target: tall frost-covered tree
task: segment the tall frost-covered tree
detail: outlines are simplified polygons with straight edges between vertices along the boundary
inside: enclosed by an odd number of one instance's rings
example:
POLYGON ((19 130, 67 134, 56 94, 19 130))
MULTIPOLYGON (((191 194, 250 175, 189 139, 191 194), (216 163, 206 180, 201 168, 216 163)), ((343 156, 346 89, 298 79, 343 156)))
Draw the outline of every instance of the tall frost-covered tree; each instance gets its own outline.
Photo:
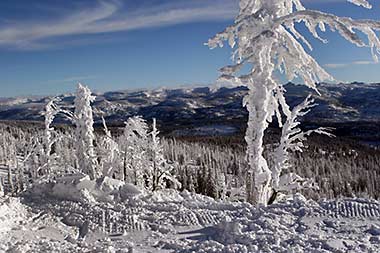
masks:
POLYGON ((74 102, 75 109, 74 114, 74 120, 76 128, 75 131, 75 144, 77 160, 79 169, 84 173, 88 175, 92 180, 98 177, 99 173, 97 170, 97 162, 94 147, 94 142, 95 138, 93 126, 93 114, 91 104, 95 99, 95 96, 92 96, 90 89, 86 86, 84 86, 79 83, 77 88, 76 95, 74 102))
POLYGON ((128 181, 142 188, 146 187, 145 186, 144 172, 149 166, 149 162, 146 156, 147 147, 148 143, 148 126, 145 120, 142 117, 136 116, 128 119, 125 125, 124 132, 120 139, 120 144, 119 144, 123 157, 123 177, 125 181, 128 181))
POLYGON ((44 172, 45 174, 49 174, 51 169, 52 151, 52 147, 56 140, 55 141, 54 132, 54 128, 51 126, 53 122, 55 117, 59 111, 59 109, 56 105, 57 99, 55 98, 46 103, 45 110, 44 114, 45 118, 44 124, 45 122, 44 141, 44 164, 45 169, 44 172))
POLYGON ((101 161, 102 175, 110 177, 115 176, 120 177, 121 175, 120 171, 119 170, 120 166, 119 165, 119 148, 118 143, 114 140, 110 130, 109 130, 107 126, 104 118, 102 118, 103 125, 105 134, 101 140, 99 146, 101 161))
POLYGON ((153 191, 166 188, 166 183, 169 182, 176 186, 181 185, 176 178, 170 174, 173 168, 173 167, 167 163, 163 153, 163 148, 159 136, 159 132, 156 125, 156 119, 153 119, 152 130, 149 134, 150 139, 148 149, 148 158, 150 162, 150 165, 145 173, 148 180, 148 188, 153 191))
MULTIPOLYGON (((333 31, 337 31, 346 40, 360 47, 370 47, 375 61, 377 61, 380 48, 380 41, 375 32, 380 29, 380 22, 368 20, 356 20, 318 11, 305 9, 300 0, 239 0, 240 11, 233 24, 207 42, 210 48, 222 47, 225 40, 234 49, 233 56, 235 64, 221 69, 221 79, 229 81, 238 85, 244 84, 248 87, 249 91, 243 102, 249 113, 248 125, 245 139, 247 143, 247 158, 249 165, 247 176, 247 200, 252 203, 266 205, 269 200, 273 186, 273 181, 277 181, 281 174, 269 166, 263 155, 263 139, 265 130, 276 115, 280 126, 282 126, 281 113, 288 117, 292 116, 284 97, 284 89, 276 77, 277 70, 283 73, 290 82, 297 77, 302 79, 305 85, 317 91, 316 83, 333 79, 304 48, 301 42, 311 50, 311 45, 303 35, 297 31, 295 24, 303 22, 310 33, 316 38, 326 43, 325 39, 321 38, 318 31, 325 32, 327 25, 333 31), (239 74, 246 65, 252 66, 248 73, 239 74), (367 39, 367 43, 356 33, 361 32, 367 39)), ((350 2, 366 8, 372 8, 367 0, 347 0, 350 2)))
POLYGON ((42 144, 43 144, 43 152, 41 152, 42 160, 42 165, 40 169, 41 173, 45 175, 50 174, 51 170, 60 154, 56 153, 56 147, 58 142, 63 136, 57 133, 52 125, 53 122, 56 116, 60 113, 62 114, 71 121, 73 121, 74 117, 73 113, 71 111, 60 108, 57 104, 60 100, 59 98, 55 97, 46 104, 44 113, 43 114, 45 119, 44 122, 45 127, 42 144), (55 147, 53 150, 53 146, 55 147))

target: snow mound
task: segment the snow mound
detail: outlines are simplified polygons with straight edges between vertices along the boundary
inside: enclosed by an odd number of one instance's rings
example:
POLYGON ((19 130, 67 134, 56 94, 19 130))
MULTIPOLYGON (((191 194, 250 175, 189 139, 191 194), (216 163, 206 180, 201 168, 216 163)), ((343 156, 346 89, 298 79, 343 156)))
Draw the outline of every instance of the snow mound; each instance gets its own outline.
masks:
POLYGON ((132 198, 142 193, 138 188, 133 185, 125 183, 122 181, 107 177, 103 177, 96 180, 90 180, 89 175, 78 174, 74 174, 58 178, 54 181, 36 182, 31 190, 31 194, 36 197, 41 196, 47 196, 58 199, 65 200, 89 203, 106 202, 112 202, 120 200, 124 201, 127 199, 132 198))

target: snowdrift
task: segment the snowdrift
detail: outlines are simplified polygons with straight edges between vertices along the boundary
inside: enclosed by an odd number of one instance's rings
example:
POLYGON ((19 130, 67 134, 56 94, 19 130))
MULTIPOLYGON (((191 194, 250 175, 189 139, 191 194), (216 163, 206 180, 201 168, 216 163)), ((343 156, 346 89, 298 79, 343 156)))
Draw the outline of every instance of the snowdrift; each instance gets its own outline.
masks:
POLYGON ((96 180, 90 180, 89 175, 79 174, 72 174, 50 181, 41 182, 36 182, 28 193, 35 197, 47 196, 57 199, 90 203, 104 202, 123 201, 127 199, 132 198, 142 193, 137 187, 131 184, 125 183, 122 181, 107 177, 103 177, 96 180))

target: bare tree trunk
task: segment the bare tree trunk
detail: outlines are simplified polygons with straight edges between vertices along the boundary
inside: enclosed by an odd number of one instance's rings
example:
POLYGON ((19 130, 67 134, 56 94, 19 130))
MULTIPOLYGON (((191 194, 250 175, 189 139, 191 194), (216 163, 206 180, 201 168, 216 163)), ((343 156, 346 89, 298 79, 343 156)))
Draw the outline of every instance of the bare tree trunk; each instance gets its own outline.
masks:
POLYGON ((8 169, 8 182, 11 195, 15 194, 14 193, 14 189, 15 191, 13 181, 11 168, 9 166, 8 169))
POLYGON ((127 158, 126 151, 124 152, 123 167, 123 181, 125 182, 127 178, 127 158))
POLYGON ((5 195, 4 186, 4 181, 2 177, 0 177, 0 192, 1 196, 4 196, 5 195))

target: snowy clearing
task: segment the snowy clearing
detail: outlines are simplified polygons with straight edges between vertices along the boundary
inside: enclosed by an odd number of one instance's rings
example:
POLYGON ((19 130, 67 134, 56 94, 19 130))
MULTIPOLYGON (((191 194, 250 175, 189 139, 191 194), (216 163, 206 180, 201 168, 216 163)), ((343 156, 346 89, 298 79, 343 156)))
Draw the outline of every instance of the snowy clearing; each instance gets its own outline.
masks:
MULTIPOLYGON (((63 182, 54 185, 42 184, 25 194, 22 198, 1 197, 0 228, 1 252, 240 252, 377 252, 380 246, 380 202, 360 199, 344 199, 337 201, 307 201, 302 195, 296 195, 292 198, 285 199, 268 207, 254 207, 248 203, 217 201, 211 198, 187 192, 180 192, 173 190, 164 190, 153 193, 136 192, 136 187, 119 185, 112 191, 102 191, 117 198, 123 193, 125 197, 124 201, 114 201, 110 198, 103 198, 103 202, 95 199, 94 193, 100 196, 99 191, 88 190, 91 184, 86 184, 81 192, 87 192, 75 201, 53 198, 55 193, 41 190, 47 190, 47 185, 54 188, 63 182)), ((66 198, 70 198, 70 194, 65 194, 66 198)), ((114 182, 108 185, 118 185, 114 182)), ((68 188, 74 187, 68 183, 68 188)))

